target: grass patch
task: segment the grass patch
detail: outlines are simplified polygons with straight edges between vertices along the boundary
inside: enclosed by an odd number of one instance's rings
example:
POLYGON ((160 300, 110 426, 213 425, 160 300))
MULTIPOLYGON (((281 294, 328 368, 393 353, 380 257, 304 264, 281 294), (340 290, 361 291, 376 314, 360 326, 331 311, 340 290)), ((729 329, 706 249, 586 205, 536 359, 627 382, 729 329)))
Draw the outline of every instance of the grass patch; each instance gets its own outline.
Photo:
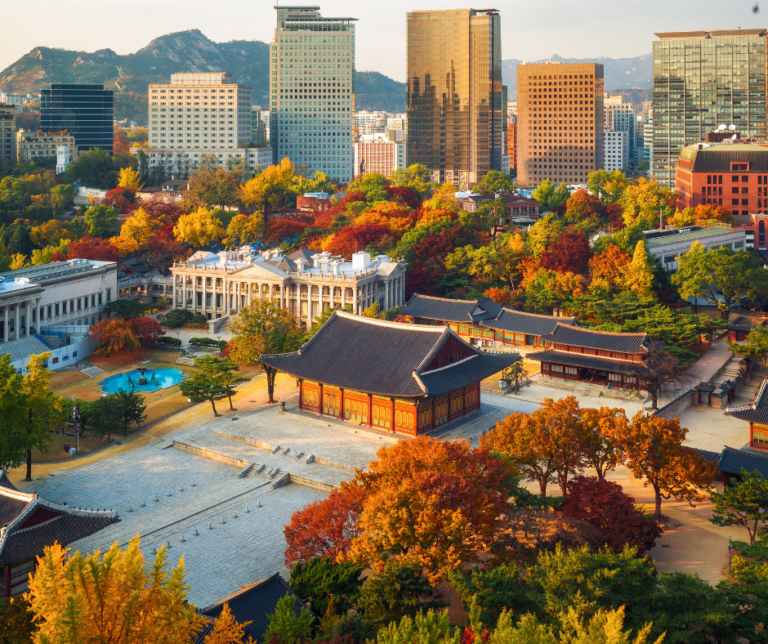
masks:
POLYGON ((76 370, 68 370, 64 371, 54 371, 50 379, 48 389, 51 391, 55 391, 66 387, 78 382, 85 380, 89 380, 88 376, 76 370))
MULTIPOLYGON (((67 459, 71 457, 68 452, 63 451, 64 443, 69 443, 71 447, 75 447, 76 441, 75 437, 59 434, 54 434, 47 453, 43 453, 36 449, 32 449, 32 458, 33 464, 38 464, 67 459)), ((80 455, 107 444, 106 438, 100 438, 89 436, 84 436, 80 438, 80 455)))

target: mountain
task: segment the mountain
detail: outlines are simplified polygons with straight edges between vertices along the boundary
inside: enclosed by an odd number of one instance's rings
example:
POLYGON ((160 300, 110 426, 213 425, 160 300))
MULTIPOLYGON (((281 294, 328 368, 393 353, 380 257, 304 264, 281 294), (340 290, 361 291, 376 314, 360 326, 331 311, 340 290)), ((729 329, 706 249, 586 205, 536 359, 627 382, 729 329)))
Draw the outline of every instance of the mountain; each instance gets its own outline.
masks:
MULTIPOLYGON (((133 54, 119 55, 108 49, 91 53, 43 47, 37 47, 0 73, 0 88, 9 93, 37 93, 49 83, 64 82, 99 83, 115 90, 115 118, 129 118, 146 124, 147 116, 147 84, 155 82, 168 82, 170 74, 180 72, 206 72, 229 71, 235 82, 252 85, 253 102, 268 106, 268 44, 258 41, 235 41, 216 43, 207 38, 200 30, 195 29, 161 36, 133 54)), ((355 72, 358 109, 397 111, 404 111, 405 86, 377 72, 355 72)))
MULTIPOLYGON (((601 63, 604 67, 604 86, 606 91, 637 88, 650 88, 652 84, 652 53, 631 58, 621 58, 617 59, 602 57, 591 59, 579 59, 565 58, 555 55, 548 59, 534 62, 601 63)), ((516 90, 517 66, 524 61, 516 59, 502 60, 503 83, 508 87, 509 100, 516 100, 516 90)), ((3 82, 0 78, 0 87, 3 82)))

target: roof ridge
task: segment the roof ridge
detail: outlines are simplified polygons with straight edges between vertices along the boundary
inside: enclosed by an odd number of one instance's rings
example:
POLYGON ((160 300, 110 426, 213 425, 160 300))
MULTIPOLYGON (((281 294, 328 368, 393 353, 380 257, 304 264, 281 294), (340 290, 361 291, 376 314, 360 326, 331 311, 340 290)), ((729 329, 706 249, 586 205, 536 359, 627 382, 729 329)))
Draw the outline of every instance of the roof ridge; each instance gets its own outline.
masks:
MULTIPOLYGON (((393 328, 406 328, 414 330, 432 332, 437 332, 442 333, 444 329, 450 327, 438 327, 426 325, 416 325, 408 323, 385 320, 377 318, 370 318, 352 313, 348 313, 337 309, 334 314, 342 318, 353 320, 364 323, 371 324, 393 328)), ((330 316, 326 324, 331 319, 330 316)))
POLYGON ((587 332, 607 335, 627 337, 630 336, 637 336, 646 337, 647 333, 643 332, 629 333, 619 332, 605 331, 584 327, 578 327, 567 325, 562 325, 558 323, 552 334, 556 331, 558 327, 563 326, 561 327, 582 332, 587 332))
MULTIPOLYGON (((458 303, 472 303, 476 305, 480 300, 466 300, 447 298, 442 297, 425 295, 414 293, 412 297, 409 302, 415 297, 423 298, 433 300, 458 303)), ((484 297, 480 299, 485 299, 484 297)))
POLYGON ((506 307, 501 307, 500 315, 506 311, 507 312, 532 317, 549 319, 554 320, 576 320, 575 316, 557 316, 541 314, 532 313, 519 310, 515 309, 511 309, 506 307))

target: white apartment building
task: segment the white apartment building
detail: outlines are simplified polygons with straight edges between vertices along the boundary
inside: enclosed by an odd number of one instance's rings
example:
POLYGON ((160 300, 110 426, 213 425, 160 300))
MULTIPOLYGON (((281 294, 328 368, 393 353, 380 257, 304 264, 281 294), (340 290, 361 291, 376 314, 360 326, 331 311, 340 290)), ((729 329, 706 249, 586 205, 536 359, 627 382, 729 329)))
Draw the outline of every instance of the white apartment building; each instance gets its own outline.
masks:
POLYGON ((69 148, 69 162, 78 159, 78 150, 75 137, 67 133, 46 133, 21 130, 16 133, 16 151, 19 161, 33 161, 37 158, 58 157, 58 148, 63 147, 69 148))
POLYGON ((215 73, 173 73, 169 84, 150 84, 148 92, 149 116, 149 147, 161 149, 232 149, 243 147, 251 142, 251 87, 233 83, 229 73, 219 72, 215 73))
POLYGON ((15 107, 9 104, 0 104, 0 161, 16 162, 16 146, 14 138, 16 127, 16 111, 15 107))
POLYGON ((200 251, 184 262, 175 264, 170 269, 173 279, 173 306, 203 315, 210 321, 238 313, 259 298, 272 298, 280 300, 281 306, 291 311, 309 328, 326 307, 337 308, 351 305, 355 314, 376 303, 384 310, 405 304, 405 263, 393 260, 383 254, 372 259, 368 253, 354 253, 351 263, 328 252, 317 253, 303 248, 286 255, 279 249, 256 253, 247 245, 236 251, 215 253, 200 251))
POLYGON ((603 168, 609 173, 615 170, 623 170, 628 166, 629 160, 629 136, 627 131, 605 131, 604 136, 604 163, 603 168))
POLYGON ((353 175, 353 137, 355 105, 354 82, 355 37, 354 18, 323 18, 316 6, 278 6, 275 34, 270 46, 270 139, 274 163, 286 157, 309 174, 322 170, 335 182, 350 182, 353 175))
POLYGON ((407 118, 405 114, 398 114, 393 117, 387 118, 386 123, 386 130, 401 130, 405 133, 407 129, 407 118))
POLYGON ((391 130, 385 133, 367 134, 360 136, 354 148, 354 160, 355 176, 368 173, 375 172, 390 177, 396 169, 406 167, 406 147, 403 130, 391 130))
POLYGON ((155 148, 131 148, 131 154, 138 155, 143 152, 146 156, 148 165, 150 169, 162 166, 167 174, 174 178, 186 178, 197 166, 205 156, 215 156, 218 160, 220 166, 226 168, 231 159, 242 159, 246 170, 252 173, 259 171, 272 164, 272 151, 270 147, 252 148, 219 148, 197 149, 155 148))
POLYGON ((392 115, 385 112, 377 111, 370 112, 368 111, 360 111, 355 113, 355 127, 359 128, 366 125, 377 127, 385 127, 387 119, 392 115))

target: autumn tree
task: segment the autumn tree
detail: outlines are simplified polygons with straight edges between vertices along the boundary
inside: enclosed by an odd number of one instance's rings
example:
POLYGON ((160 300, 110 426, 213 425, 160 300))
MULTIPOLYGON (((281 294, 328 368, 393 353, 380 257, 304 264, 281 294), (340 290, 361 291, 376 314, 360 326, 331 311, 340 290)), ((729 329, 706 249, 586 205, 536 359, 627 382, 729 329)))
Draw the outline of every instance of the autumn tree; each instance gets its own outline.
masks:
POLYGON ((644 479, 644 486, 653 488, 655 500, 655 516, 657 520, 662 520, 661 507, 662 499, 674 499, 687 502, 691 505, 704 499, 702 491, 710 485, 714 477, 713 467, 697 454, 683 446, 688 430, 682 427, 677 418, 667 419, 660 416, 647 416, 642 411, 637 413, 625 427, 617 428, 614 440, 624 452, 626 465, 637 479, 644 479))
POLYGON ((225 168, 220 166, 218 158, 212 154, 206 154, 189 177, 189 189, 186 194, 186 200, 192 208, 202 209, 237 205, 240 186, 246 176, 243 158, 239 158, 225 168))
POLYGON ((589 267, 591 276, 590 291, 606 295, 618 290, 628 266, 633 259, 615 244, 609 244, 602 252, 594 254, 589 261, 589 267))
POLYGON ((348 551, 354 539, 359 535, 360 531, 357 526, 363 492, 360 488, 346 486, 341 489, 334 489, 327 498, 315 501, 292 514, 290 523, 283 528, 287 544, 285 555, 286 567, 291 567, 298 562, 307 562, 314 557, 328 557, 335 561, 344 553, 348 551))
POLYGON ((196 613, 194 605, 188 602, 183 560, 168 573, 165 547, 161 547, 152 566, 146 565, 139 546, 139 540, 136 536, 123 551, 116 543, 103 555, 98 550, 85 557, 78 552, 72 553, 58 544, 46 548, 29 581, 29 598, 39 630, 35 635, 35 642, 100 642, 129 641, 136 644, 174 644, 192 641, 193 636, 202 629, 205 620, 196 613))
POLYGON ((140 191, 143 186, 141 182, 141 178, 139 172, 130 167, 126 167, 119 170, 118 175, 118 186, 136 191, 140 191))
POLYGON ((717 305, 724 320, 728 318, 732 304, 744 296, 754 300, 768 297, 768 274, 755 255, 744 250, 735 251, 728 247, 724 246, 715 250, 708 250, 699 242, 694 242, 690 251, 678 258, 678 271, 673 277, 673 283, 678 286, 680 298, 703 297, 708 303, 717 305))
POLYGON ((53 256, 53 261, 65 261, 68 259, 80 258, 101 261, 120 262, 120 255, 116 248, 112 245, 108 239, 100 239, 87 235, 82 238, 75 240, 69 243, 66 248, 66 253, 55 252, 53 256))
POLYGON ((591 254, 588 240, 583 233, 566 232, 550 244, 541 256, 541 263, 544 268, 563 273, 585 274, 591 254))
POLYGON ((508 287, 500 288, 494 287, 490 287, 483 292, 483 296, 489 298, 498 304, 504 307, 510 306, 512 302, 512 293, 508 287))
POLYGON ((736 525, 743 526, 748 532, 750 544, 754 544, 760 528, 760 523, 765 521, 768 516, 768 481, 757 471, 750 473, 742 468, 740 481, 732 482, 724 488, 722 492, 712 492, 711 499, 715 505, 713 509, 713 517, 709 519, 713 524, 723 527, 736 525))
POLYGON ((139 247, 145 246, 156 232, 162 227, 162 224, 157 218, 153 217, 146 211, 140 207, 123 223, 119 236, 124 239, 130 239, 139 247))
POLYGON ((496 427, 481 437, 481 445, 491 450, 504 453, 523 473, 527 480, 538 482, 542 496, 546 496, 548 483, 555 479, 560 486, 564 497, 567 493, 567 484, 569 477, 581 471, 585 465, 585 440, 580 408, 574 395, 556 401, 545 397, 540 407, 529 415, 517 412, 496 423, 496 427))
POLYGON ((598 197, 602 204, 606 205, 619 202, 624 192, 629 185, 629 181, 621 170, 615 170, 609 173, 604 170, 598 170, 588 174, 587 189, 589 193, 598 197))
POLYGON ((623 275, 620 279, 620 285, 625 290, 640 298, 653 296, 653 274, 648 260, 648 256, 644 241, 640 240, 637 244, 635 248, 632 260, 625 268, 623 275))
POLYGON ((759 360, 768 371, 768 326, 762 325, 752 328, 743 343, 726 340, 726 344, 731 352, 745 357, 751 363, 759 360))
POLYGON ((518 186, 517 182, 506 173, 495 170, 490 170, 484 175, 479 184, 475 186, 474 190, 484 195, 505 194, 510 194, 514 192, 518 186))
POLYGON ((26 450, 26 481, 32 481, 32 450, 36 449, 42 452, 47 452, 51 441, 51 429, 61 421, 61 402, 48 387, 52 373, 47 367, 51 355, 50 351, 37 355, 31 355, 26 367, 26 372, 22 379, 21 389, 24 418, 21 434, 23 446, 26 450))
POLYGON ((658 409, 659 398, 663 391, 675 386, 693 385, 694 381, 692 376, 688 373, 677 357, 663 349, 657 349, 650 352, 648 356, 644 361, 630 366, 628 370, 628 375, 635 378, 637 390, 647 392, 651 398, 653 411, 658 409))
POLYGON ((257 213, 253 215, 238 214, 234 216, 227 226, 225 244, 228 248, 235 248, 242 245, 249 245, 254 244, 259 241, 265 230, 265 224, 263 216, 257 213))
POLYGON ((623 431, 628 422, 624 409, 604 406, 599 408, 583 408, 579 411, 583 425, 583 444, 585 465, 593 467, 599 480, 603 480, 608 472, 613 470, 622 463, 623 453, 614 437, 623 431))
POLYGON ((204 207, 200 207, 195 211, 180 217, 174 229, 174 236, 179 241, 187 243, 196 248, 212 245, 218 243, 227 235, 220 220, 209 210, 204 207))
POLYGON ((98 345, 96 352, 102 354, 109 355, 114 352, 119 351, 125 348, 131 351, 138 347, 139 344, 131 329, 130 322, 119 318, 113 319, 105 319, 98 322, 89 329, 90 336, 98 345))
POLYGON ((334 255, 339 255, 343 257, 351 258, 352 254, 358 251, 363 251, 369 246, 374 246, 380 242, 384 237, 390 235, 390 231, 388 227, 382 224, 365 224, 363 225, 354 225, 346 227, 323 244, 324 250, 330 251, 334 255))
POLYGON ((371 462, 367 472, 360 471, 350 484, 365 489, 358 526, 359 534, 343 557, 381 571, 387 558, 404 563, 417 564, 433 582, 464 561, 470 560, 489 543, 495 530, 496 520, 506 500, 504 493, 510 472, 506 463, 496 458, 485 447, 470 449, 468 442, 448 442, 426 437, 417 437, 412 440, 382 447, 377 453, 378 460, 371 462))
POLYGON ((85 213, 84 219, 89 228, 90 237, 106 239, 115 235, 119 232, 120 225, 117 219, 117 213, 114 209, 104 205, 91 206, 85 213))
POLYGON ((672 213, 676 201, 675 191, 662 187, 656 182, 640 177, 636 182, 626 186, 619 202, 622 206, 624 223, 628 226, 638 222, 646 229, 657 227, 664 212, 672 213))
POLYGON ((290 311, 281 307, 279 300, 265 298, 257 300, 250 306, 243 309, 230 323, 229 327, 234 336, 230 344, 230 354, 237 363, 251 365, 260 364, 264 370, 267 378, 267 388, 270 403, 274 402, 274 387, 277 370, 259 360, 261 355, 293 352, 303 344, 305 337, 305 330, 290 311))
POLYGON ((128 324, 129 328, 135 339, 139 345, 145 345, 151 343, 157 343, 165 335, 162 327, 155 317, 148 316, 140 316, 131 318, 128 324))
POLYGON ((627 546, 636 547, 641 553, 653 547, 655 540, 661 536, 661 531, 655 522, 645 517, 641 511, 636 508, 634 498, 624 493, 619 484, 594 477, 577 477, 568 483, 568 496, 557 509, 559 513, 572 518, 589 522, 599 530, 604 544, 616 552, 620 552, 627 546))
POLYGON ((256 644, 256 642, 250 635, 246 637, 246 627, 253 623, 249 621, 241 623, 237 622, 229 607, 229 603, 225 602, 222 607, 221 611, 214 622, 211 630, 205 637, 202 644, 256 644))
POLYGON ((257 209, 263 213, 283 207, 295 206, 296 192, 294 184, 296 176, 296 168, 288 158, 284 158, 278 165, 269 166, 260 173, 242 184, 240 188, 239 197, 247 207, 257 209))

